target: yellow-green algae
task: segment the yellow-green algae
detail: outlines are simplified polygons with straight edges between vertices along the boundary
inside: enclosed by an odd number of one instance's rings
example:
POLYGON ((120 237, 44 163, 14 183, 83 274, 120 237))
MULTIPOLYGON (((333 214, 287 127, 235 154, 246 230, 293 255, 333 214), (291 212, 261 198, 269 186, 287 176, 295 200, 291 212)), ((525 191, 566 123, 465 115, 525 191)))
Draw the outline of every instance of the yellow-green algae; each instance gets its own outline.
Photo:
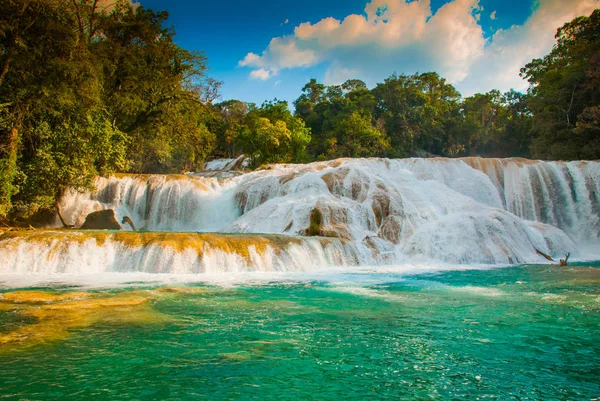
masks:
MULTIPOLYGON (((226 253, 236 254, 248 261, 250 260, 250 248, 263 255, 269 248, 278 253, 284 250, 292 244, 301 244, 304 239, 282 235, 255 234, 188 233, 166 232, 95 231, 85 230, 34 230, 32 231, 14 231, 0 233, 0 249, 8 249, 19 246, 19 239, 46 247, 52 247, 52 252, 58 252, 63 247, 73 243, 81 244, 90 240, 95 241, 97 246, 101 246, 108 241, 117 242, 132 248, 141 248, 153 245, 171 248, 179 252, 189 249, 195 250, 200 257, 206 250, 219 250, 226 253)), ((333 240, 321 238, 323 245, 327 245, 333 240)))
POLYGON ((150 307, 149 302, 157 297, 156 292, 150 291, 136 291, 111 294, 76 292, 57 293, 42 291, 18 291, 0 294, 0 311, 20 313, 23 317, 32 319, 34 323, 23 325, 7 333, 0 333, 0 346, 6 350, 49 343, 66 339, 73 330, 85 328, 99 322, 109 322, 127 324, 155 324, 168 322, 167 316, 155 311, 150 307))
POLYGON ((64 292, 33 290, 15 291, 0 293, 0 312, 21 314, 25 321, 30 321, 34 323, 22 325, 10 332, 0 332, 0 350, 11 350, 64 340, 75 330, 85 328, 98 323, 110 323, 130 325, 153 325, 171 322, 172 318, 152 309, 152 302, 165 297, 193 294, 203 296, 213 291, 204 287, 164 287, 152 290, 128 290, 115 293, 104 293, 79 291, 75 292, 64 292))

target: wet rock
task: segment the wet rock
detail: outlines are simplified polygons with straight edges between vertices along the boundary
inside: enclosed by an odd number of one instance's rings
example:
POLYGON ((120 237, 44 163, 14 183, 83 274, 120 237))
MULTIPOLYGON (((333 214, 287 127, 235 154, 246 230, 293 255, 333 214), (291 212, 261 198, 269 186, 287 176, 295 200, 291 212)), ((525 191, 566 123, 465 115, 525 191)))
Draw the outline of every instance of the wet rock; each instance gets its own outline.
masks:
POLYGON ((102 230, 121 230, 121 227, 116 219, 115 214, 113 209, 103 210, 94 212, 87 215, 84 223, 81 227, 81 229, 102 230))

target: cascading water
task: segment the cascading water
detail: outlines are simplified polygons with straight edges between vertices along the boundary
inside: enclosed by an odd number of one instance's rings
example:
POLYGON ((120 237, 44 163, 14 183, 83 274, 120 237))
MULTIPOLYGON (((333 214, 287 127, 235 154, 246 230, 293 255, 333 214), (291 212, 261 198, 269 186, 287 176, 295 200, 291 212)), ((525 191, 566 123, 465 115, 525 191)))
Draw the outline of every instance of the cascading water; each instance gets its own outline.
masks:
POLYGON ((241 170, 245 170, 250 166, 251 159, 245 156, 246 155, 242 155, 234 159, 218 159, 205 163, 204 167, 205 171, 222 171, 241 170))
POLYGON ((184 274, 260 271, 272 272, 285 271, 309 271, 319 267, 355 265, 360 262, 360 256, 354 247, 338 239, 316 238, 293 238, 285 236, 269 235, 252 236, 185 233, 142 233, 95 231, 91 232, 69 231, 41 232, 11 232, 0 235, 0 242, 4 251, 0 259, 0 271, 11 273, 28 273, 51 274, 55 273, 80 274, 94 274, 112 272, 130 272, 184 274))
POLYGON ((234 183, 231 179, 223 181, 216 178, 196 177, 181 175, 118 175, 105 178, 97 178, 96 183, 97 190, 94 194, 72 192, 62 199, 61 206, 64 217, 77 227, 82 225, 87 214, 93 211, 110 208, 114 209, 120 221, 122 216, 129 215, 140 229, 150 231, 175 231, 179 232, 196 231, 218 231, 230 224, 241 214, 236 204, 234 183))
POLYGON ((579 241, 590 241, 597 244, 600 234, 600 162, 542 162, 523 159, 497 159, 465 158, 465 163, 485 173, 496 187, 504 209, 524 219, 546 223, 560 228, 579 241))
MULTIPOLYGON (((42 251, 36 249, 35 241, 25 236, 8 237, 1 241, 0 272, 35 272, 43 265, 46 272, 80 271, 131 271, 187 273, 242 271, 300 271, 340 265, 423 264, 493 264, 541 262, 537 249, 559 258, 569 251, 574 257, 587 258, 598 257, 585 253, 600 243, 600 200, 599 196, 600 162, 540 162, 521 159, 436 159, 345 159, 301 165, 273 165, 266 169, 235 176, 137 175, 119 175, 97 179, 94 193, 69 193, 60 201, 63 214, 70 224, 80 226, 89 212, 114 208, 119 222, 124 215, 130 216, 138 228, 149 231, 243 233, 250 238, 275 233, 292 244, 254 248, 254 258, 242 257, 234 246, 236 235, 215 234, 220 240, 200 243, 185 239, 185 247, 173 247, 168 245, 183 238, 167 233, 159 240, 134 243, 130 240, 100 239, 97 233, 55 234, 42 251)), ((130 234, 143 237, 151 234, 130 234)))

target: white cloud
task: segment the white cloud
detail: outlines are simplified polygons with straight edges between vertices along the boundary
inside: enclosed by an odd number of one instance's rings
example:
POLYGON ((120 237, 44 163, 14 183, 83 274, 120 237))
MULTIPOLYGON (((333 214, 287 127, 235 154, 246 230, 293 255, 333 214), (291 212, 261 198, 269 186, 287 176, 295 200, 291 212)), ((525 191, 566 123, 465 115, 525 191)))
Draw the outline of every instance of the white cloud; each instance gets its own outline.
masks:
POLYGON ((268 47, 260 56, 254 53, 248 53, 238 64, 238 66, 256 68, 250 74, 251 77, 265 80, 274 75, 281 69, 315 65, 317 62, 316 54, 311 50, 304 50, 298 47, 298 42, 294 40, 291 36, 273 38, 268 47))
POLYGON ((470 68, 468 79, 458 85, 459 89, 465 94, 469 94, 486 91, 495 88, 505 91, 510 89, 523 90, 527 89, 527 82, 519 76, 520 69, 534 58, 539 58, 550 52, 555 42, 556 29, 576 17, 582 15, 589 15, 595 8, 600 7, 600 0, 570 0, 568 4, 561 0, 539 0, 539 4, 529 19, 522 25, 516 25, 506 30, 499 30, 495 33, 486 47, 484 56, 478 59, 470 68))
POLYGON ((289 23, 289 19, 285 19, 285 21, 280 24, 281 26, 285 25, 289 23))
POLYGON ((251 79, 265 80, 269 79, 272 75, 274 75, 271 71, 263 68, 252 71, 250 74, 251 79))
MULTIPOLYGON (((360 78, 372 85, 394 72, 411 74, 417 72, 436 71, 454 83, 466 95, 495 88, 503 90, 525 88, 525 83, 519 76, 519 69, 533 58, 543 56, 553 47, 555 29, 578 15, 590 14, 593 9, 600 6, 600 0, 538 0, 536 9, 524 24, 497 31, 490 40, 486 40, 478 18, 483 10, 478 0, 453 0, 432 13, 430 0, 372 0, 365 6, 364 15, 351 14, 341 20, 329 17, 314 23, 306 22, 296 26, 292 35, 273 38, 262 54, 248 53, 239 66, 253 68, 252 78, 266 79, 284 69, 311 67, 323 63, 329 65, 323 79, 326 84, 340 83, 349 78, 360 78)), ((496 16, 494 11, 490 17, 496 16)))
POLYGON ((239 66, 250 67, 267 67, 273 71, 283 68, 290 68, 314 65, 318 60, 315 52, 310 49, 303 49, 297 45, 302 44, 289 35, 284 37, 277 37, 272 39, 267 49, 260 56, 254 53, 248 53, 243 60, 239 62, 239 66))
POLYGON ((495 11, 493 11, 490 15, 490 19, 492 20, 496 20, 497 16, 496 17, 497 12, 495 11))

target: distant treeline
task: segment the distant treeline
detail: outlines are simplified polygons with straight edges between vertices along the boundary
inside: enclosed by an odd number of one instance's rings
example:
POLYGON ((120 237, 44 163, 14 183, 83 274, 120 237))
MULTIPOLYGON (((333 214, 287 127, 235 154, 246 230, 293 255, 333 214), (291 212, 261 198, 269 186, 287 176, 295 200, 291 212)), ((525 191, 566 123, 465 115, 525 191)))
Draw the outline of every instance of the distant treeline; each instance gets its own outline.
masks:
POLYGON ((302 88, 302 94, 294 102, 295 113, 291 113, 286 102, 266 102, 261 107, 233 100, 214 105, 222 117, 221 125, 213 127, 217 138, 217 151, 230 157, 240 153, 246 153, 256 158, 258 164, 271 161, 291 161, 300 162, 345 157, 383 156, 388 157, 429 156, 435 155, 453 157, 477 155, 488 157, 530 157, 551 160, 600 159, 600 9, 588 17, 579 17, 560 28, 556 36, 557 42, 551 53, 542 59, 536 59, 522 68, 521 76, 531 84, 527 94, 511 91, 503 94, 496 90, 464 98, 451 84, 434 72, 411 75, 393 75, 369 90, 362 80, 352 79, 341 85, 326 86, 313 79, 302 88), (285 123, 278 132, 256 126, 256 117, 268 119, 270 124, 285 123), (286 149, 279 153, 276 143, 286 149), (285 126, 290 132, 284 136, 285 126), (290 151, 288 143, 295 144, 290 151), (283 141, 276 138, 292 138, 283 141))
POLYGON ((518 156, 552 159, 600 159, 600 9, 588 17, 580 17, 558 29, 557 43, 550 54, 525 66, 520 73, 532 84, 527 94, 493 91, 464 98, 438 74, 393 75, 370 90, 361 80, 350 80, 339 86, 324 86, 313 79, 303 87, 292 113, 286 101, 269 101, 260 106, 235 100, 218 103, 220 83, 206 76, 206 56, 180 48, 174 41, 175 29, 165 27, 169 14, 135 6, 124 0, 3 0, 0 4, 0 215, 24 218, 51 209, 66 188, 88 189, 95 176, 113 172, 168 173, 199 170, 209 157, 232 157, 242 153, 252 156, 255 166, 271 162, 305 162, 342 157, 386 156, 395 157, 439 155, 451 157, 473 155, 505 157, 518 156))

